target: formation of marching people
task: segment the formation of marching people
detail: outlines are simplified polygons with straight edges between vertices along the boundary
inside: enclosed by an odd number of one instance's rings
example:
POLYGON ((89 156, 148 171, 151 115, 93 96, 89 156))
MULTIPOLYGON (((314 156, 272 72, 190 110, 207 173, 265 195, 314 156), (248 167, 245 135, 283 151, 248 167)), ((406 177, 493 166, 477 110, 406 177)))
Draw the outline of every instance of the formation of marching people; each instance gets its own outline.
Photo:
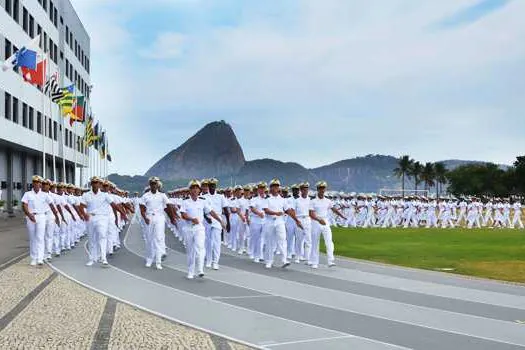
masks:
POLYGON ((327 182, 318 181, 313 192, 308 182, 285 187, 276 179, 251 185, 218 188, 218 179, 191 180, 186 188, 164 193, 159 177, 151 177, 142 195, 136 192, 133 198, 110 182, 95 176, 90 181, 90 189, 82 189, 69 184, 57 183, 34 176, 31 190, 25 193, 21 200, 29 234, 31 265, 40 265, 74 248, 85 234, 88 238, 88 266, 98 263, 108 267, 107 257, 120 248, 120 233, 131 216, 140 222, 145 243, 145 266, 160 270, 167 251, 165 233, 167 228, 183 243, 187 257, 188 279, 204 276, 205 268, 219 270, 222 245, 241 255, 246 254, 254 263, 262 263, 267 270, 275 266, 286 268, 292 263, 303 263, 317 270, 320 260, 319 247, 322 236, 326 247, 327 267, 335 266, 331 226, 398 228, 452 228, 456 227, 479 228, 524 228, 522 220, 522 206, 521 201, 496 198, 429 198, 421 196, 371 196, 360 194, 327 195, 327 182))
POLYGON ((87 234, 89 255, 87 265, 91 267, 96 261, 108 267, 107 255, 111 255, 120 248, 120 242, 119 233, 123 228, 128 215, 132 214, 134 209, 126 191, 121 191, 112 183, 97 177, 91 178, 91 190, 86 190, 67 183, 54 183, 35 174, 32 178, 32 189, 24 194, 21 200, 30 242, 30 266, 43 265, 44 261, 51 261, 52 257, 57 257, 76 247, 82 238, 87 234))
POLYGON ((468 198, 429 198, 422 196, 390 196, 342 195, 335 199, 336 206, 349 218, 345 221, 334 218, 332 224, 346 227, 411 228, 425 227, 430 228, 446 228, 465 227, 469 229, 476 228, 513 228, 525 229, 522 220, 523 205, 519 199, 483 198, 472 197, 468 198))

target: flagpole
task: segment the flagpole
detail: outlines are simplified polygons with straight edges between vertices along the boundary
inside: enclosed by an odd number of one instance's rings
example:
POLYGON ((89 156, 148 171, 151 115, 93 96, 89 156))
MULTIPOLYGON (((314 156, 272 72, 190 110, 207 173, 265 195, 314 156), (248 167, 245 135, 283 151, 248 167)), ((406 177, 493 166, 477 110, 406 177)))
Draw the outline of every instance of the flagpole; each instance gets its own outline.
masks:
MULTIPOLYGON (((45 141, 47 126, 47 122, 45 116, 45 94, 44 92, 45 90, 43 85, 42 90, 42 115, 41 113, 43 125, 42 126, 42 175, 45 179, 46 177, 46 160, 45 141)), ((45 81, 47 66, 47 54, 48 53, 44 52, 45 67, 42 71, 42 76, 44 83, 45 81)), ((39 40, 42 40, 41 36, 39 40)))
POLYGON ((62 129, 62 174, 63 182, 67 182, 66 175, 66 169, 65 162, 66 164, 65 149, 65 126, 64 119, 63 117, 59 119, 61 119, 62 129))
MULTIPOLYGON (((53 177, 53 181, 55 182, 57 181, 56 172, 56 157, 54 143, 55 145, 54 137, 55 139, 55 134, 54 129, 51 130, 53 130, 51 139, 52 147, 52 163, 53 169, 52 173, 53 177)), ((51 120, 53 120, 53 111, 51 99, 50 100, 49 104, 49 108, 50 116, 51 120)))
POLYGON ((75 135, 74 143, 74 171, 73 173, 74 183, 73 183, 76 187, 77 179, 76 173, 77 169, 77 148, 79 147, 77 135, 77 123, 75 120, 74 127, 74 137, 75 135))

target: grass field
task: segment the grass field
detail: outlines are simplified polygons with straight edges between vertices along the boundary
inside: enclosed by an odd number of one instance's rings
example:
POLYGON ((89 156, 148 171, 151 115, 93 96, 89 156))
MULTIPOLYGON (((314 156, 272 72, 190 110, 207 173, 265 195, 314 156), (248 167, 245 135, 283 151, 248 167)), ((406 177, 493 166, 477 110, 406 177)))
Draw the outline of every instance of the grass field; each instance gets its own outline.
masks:
POLYGON ((525 283, 525 231, 521 230, 461 229, 361 229, 333 228, 333 237, 336 255, 398 265, 432 270, 453 269, 452 273, 525 283))

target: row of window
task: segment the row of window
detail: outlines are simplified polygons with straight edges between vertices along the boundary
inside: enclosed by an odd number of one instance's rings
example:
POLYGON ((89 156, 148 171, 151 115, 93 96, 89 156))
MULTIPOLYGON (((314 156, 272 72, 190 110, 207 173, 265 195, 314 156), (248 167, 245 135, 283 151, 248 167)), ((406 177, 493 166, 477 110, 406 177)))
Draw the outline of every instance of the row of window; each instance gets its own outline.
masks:
POLYGON ((90 70, 90 65, 89 58, 85 54, 81 47, 78 43, 76 39, 73 39, 73 35, 72 31, 70 31, 68 26, 66 24, 65 29, 65 38, 66 44, 68 44, 70 48, 75 54, 75 55, 81 64, 86 70, 89 74, 90 70))
MULTIPOLYGON (((48 43, 49 41, 49 48, 50 58, 58 65, 58 49, 57 45, 53 43, 50 37, 48 41, 48 35, 44 32, 42 33, 42 28, 35 20, 35 19, 23 5, 22 8, 22 23, 20 23, 20 0, 5 0, 5 11, 14 19, 16 23, 21 24, 24 31, 32 38, 41 33, 44 41, 40 43, 40 48, 47 52, 48 52, 48 43)), ((66 24, 65 29, 65 40, 68 45, 79 61, 89 74, 90 71, 90 61, 81 46, 73 37, 73 33, 66 24)), ((58 29, 58 9, 56 8, 51 0, 39 0, 39 2, 48 15, 50 20, 58 29)), ((63 19, 60 15, 60 24, 63 25, 63 19)), ((63 52, 60 52, 61 59, 63 59, 63 52)))
MULTIPOLYGON (((62 125, 59 124, 46 116, 47 128, 43 131, 43 121, 41 112, 36 110, 31 106, 6 92, 4 94, 4 115, 5 119, 11 120, 13 123, 20 124, 20 118, 22 126, 36 132, 42 135, 45 131, 45 136, 54 139, 56 142, 58 139, 58 134, 62 132, 62 125), (20 109, 19 111, 20 101, 22 105, 22 116, 19 115, 20 109), (36 126, 35 123, 35 115, 36 117, 36 126)), ((76 147, 77 152, 82 152, 81 142, 81 138, 69 129, 65 128, 64 142, 65 146, 73 149, 76 147)))

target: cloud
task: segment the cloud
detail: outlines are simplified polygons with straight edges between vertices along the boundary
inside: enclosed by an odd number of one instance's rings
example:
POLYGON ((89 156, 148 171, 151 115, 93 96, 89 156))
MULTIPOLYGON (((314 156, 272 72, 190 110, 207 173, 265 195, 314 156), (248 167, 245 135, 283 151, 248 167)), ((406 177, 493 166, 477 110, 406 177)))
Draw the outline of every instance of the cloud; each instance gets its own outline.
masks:
POLYGON ((482 0, 470 6, 463 8, 451 15, 443 19, 439 22, 439 26, 445 28, 454 27, 467 24, 472 23, 482 18, 503 7, 508 4, 511 0, 482 0))
POLYGON ((115 156, 115 168, 124 173, 142 173, 166 152, 177 146, 208 121, 225 119, 234 126, 248 159, 269 156, 310 166, 368 153, 400 154, 408 153, 423 160, 438 160, 442 158, 470 158, 509 163, 520 149, 525 149, 525 139, 516 131, 525 128, 525 119, 520 116, 525 107, 522 97, 525 83, 516 78, 525 74, 525 24, 520 16, 525 10, 525 1, 514 1, 475 18, 468 26, 460 25, 443 30, 434 24, 480 5, 477 0, 445 0, 437 2, 330 0, 299 0, 256 2, 189 0, 158 7, 133 4, 115 18, 95 6, 85 10, 98 25, 86 25, 92 36, 94 94, 98 94, 95 109, 104 117, 115 136, 119 157, 115 156), (121 45, 107 45, 98 42, 105 34, 121 45), (126 162, 127 152, 133 152, 135 162, 126 162), (118 27, 111 31, 103 30, 104 25, 118 27))
POLYGON ((145 58, 161 60, 174 59, 182 56, 183 52, 184 45, 186 41, 186 36, 179 33, 171 32, 164 33, 160 33, 150 47, 145 50, 140 50, 140 54, 145 58))

